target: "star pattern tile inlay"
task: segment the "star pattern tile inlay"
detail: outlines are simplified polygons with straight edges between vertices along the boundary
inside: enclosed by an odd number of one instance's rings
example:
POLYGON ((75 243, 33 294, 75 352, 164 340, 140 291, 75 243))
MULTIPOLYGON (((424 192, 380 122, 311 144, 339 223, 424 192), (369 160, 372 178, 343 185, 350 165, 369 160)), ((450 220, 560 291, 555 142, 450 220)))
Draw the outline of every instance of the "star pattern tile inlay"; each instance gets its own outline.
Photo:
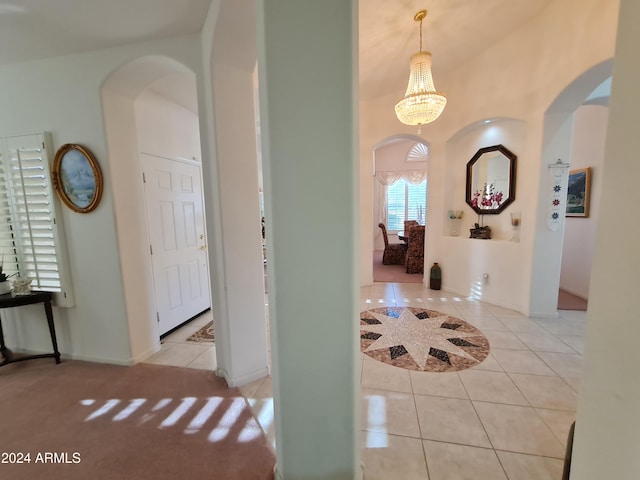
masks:
POLYGON ((480 331, 463 320, 438 312, 408 307, 384 307, 369 310, 361 313, 361 343, 363 352, 376 359, 398 366, 420 370, 446 371, 467 368, 480 362, 487 356, 489 349, 488 341, 480 331))

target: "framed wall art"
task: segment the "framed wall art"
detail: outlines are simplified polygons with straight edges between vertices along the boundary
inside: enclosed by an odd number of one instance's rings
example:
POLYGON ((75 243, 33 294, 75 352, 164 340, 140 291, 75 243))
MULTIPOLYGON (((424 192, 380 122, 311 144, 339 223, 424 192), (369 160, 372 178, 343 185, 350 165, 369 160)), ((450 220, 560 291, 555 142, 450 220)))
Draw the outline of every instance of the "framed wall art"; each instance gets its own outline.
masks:
POLYGON ((52 177, 54 187, 60 199, 72 210, 79 213, 87 213, 93 211, 98 205, 101 198, 103 186, 103 178, 99 165, 91 152, 86 148, 77 144, 66 144, 58 149, 55 156, 52 177))
POLYGON ((569 173, 567 193, 566 217, 589 217, 590 184, 591 178, 591 168, 587 167, 582 169, 572 170, 569 173))

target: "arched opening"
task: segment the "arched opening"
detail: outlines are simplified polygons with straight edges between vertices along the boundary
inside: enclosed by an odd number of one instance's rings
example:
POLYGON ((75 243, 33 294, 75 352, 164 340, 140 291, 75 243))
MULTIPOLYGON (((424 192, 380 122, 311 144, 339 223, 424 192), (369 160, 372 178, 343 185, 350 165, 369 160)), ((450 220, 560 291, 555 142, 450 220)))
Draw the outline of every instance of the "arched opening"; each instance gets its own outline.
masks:
MULTIPOLYGON (((547 227, 547 215, 549 210, 547 206, 548 166, 555 163, 560 159, 565 163, 571 163, 574 141, 574 126, 575 114, 579 107, 588 100, 592 93, 611 76, 613 60, 609 59, 594 66, 578 77, 561 92, 545 113, 542 152, 540 167, 540 187, 538 199, 538 211, 536 221, 536 232, 533 255, 530 303, 530 312, 532 316, 555 317, 557 313, 562 261, 563 242, 567 219, 563 220, 563 228, 554 231, 547 227)), ((592 201, 597 196, 593 194, 592 201)), ((604 142, 604 131, 602 135, 604 142)))
POLYGON ((583 310, 587 308, 592 262, 595 252, 595 231, 599 216, 605 141, 608 118, 608 105, 611 77, 595 89, 577 109, 574 114, 570 168, 570 180, 567 194, 573 199, 572 206, 568 206, 563 239, 558 310, 583 310))
POLYGON ((411 135, 397 135, 383 140, 373 147, 373 245, 373 282, 408 283, 423 283, 428 190, 427 172, 429 149, 428 143, 419 137, 411 135), (419 228, 412 229, 413 225, 419 228))
POLYGON ((132 354, 134 361, 142 360, 160 348, 160 338, 211 307, 211 299, 203 202, 199 124, 195 74, 176 60, 159 56, 148 56, 131 61, 112 73, 103 83, 102 92, 106 134, 108 144, 120 256, 132 354))

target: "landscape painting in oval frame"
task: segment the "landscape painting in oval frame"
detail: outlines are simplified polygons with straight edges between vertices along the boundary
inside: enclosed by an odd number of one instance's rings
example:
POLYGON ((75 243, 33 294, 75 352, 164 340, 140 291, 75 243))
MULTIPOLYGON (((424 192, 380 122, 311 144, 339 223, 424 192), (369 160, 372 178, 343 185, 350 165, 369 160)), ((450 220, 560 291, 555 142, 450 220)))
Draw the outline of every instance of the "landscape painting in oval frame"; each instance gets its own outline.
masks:
POLYGON ((65 144, 56 151, 53 168, 53 183, 59 197, 72 210, 79 213, 87 213, 93 211, 98 205, 102 194, 103 180, 100 168, 93 154, 86 148, 77 144, 65 144))

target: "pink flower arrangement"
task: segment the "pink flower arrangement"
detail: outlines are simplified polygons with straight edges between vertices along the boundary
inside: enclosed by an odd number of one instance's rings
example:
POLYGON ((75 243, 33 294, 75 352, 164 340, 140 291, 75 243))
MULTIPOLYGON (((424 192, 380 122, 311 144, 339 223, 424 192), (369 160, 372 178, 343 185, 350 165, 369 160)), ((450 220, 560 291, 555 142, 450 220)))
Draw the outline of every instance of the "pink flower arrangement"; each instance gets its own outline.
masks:
POLYGON ((502 191, 498 192, 495 192, 495 188, 493 184, 487 184, 485 183, 482 189, 477 190, 474 194, 472 200, 472 207, 477 208, 486 209, 499 207, 503 200, 504 195, 502 191))

